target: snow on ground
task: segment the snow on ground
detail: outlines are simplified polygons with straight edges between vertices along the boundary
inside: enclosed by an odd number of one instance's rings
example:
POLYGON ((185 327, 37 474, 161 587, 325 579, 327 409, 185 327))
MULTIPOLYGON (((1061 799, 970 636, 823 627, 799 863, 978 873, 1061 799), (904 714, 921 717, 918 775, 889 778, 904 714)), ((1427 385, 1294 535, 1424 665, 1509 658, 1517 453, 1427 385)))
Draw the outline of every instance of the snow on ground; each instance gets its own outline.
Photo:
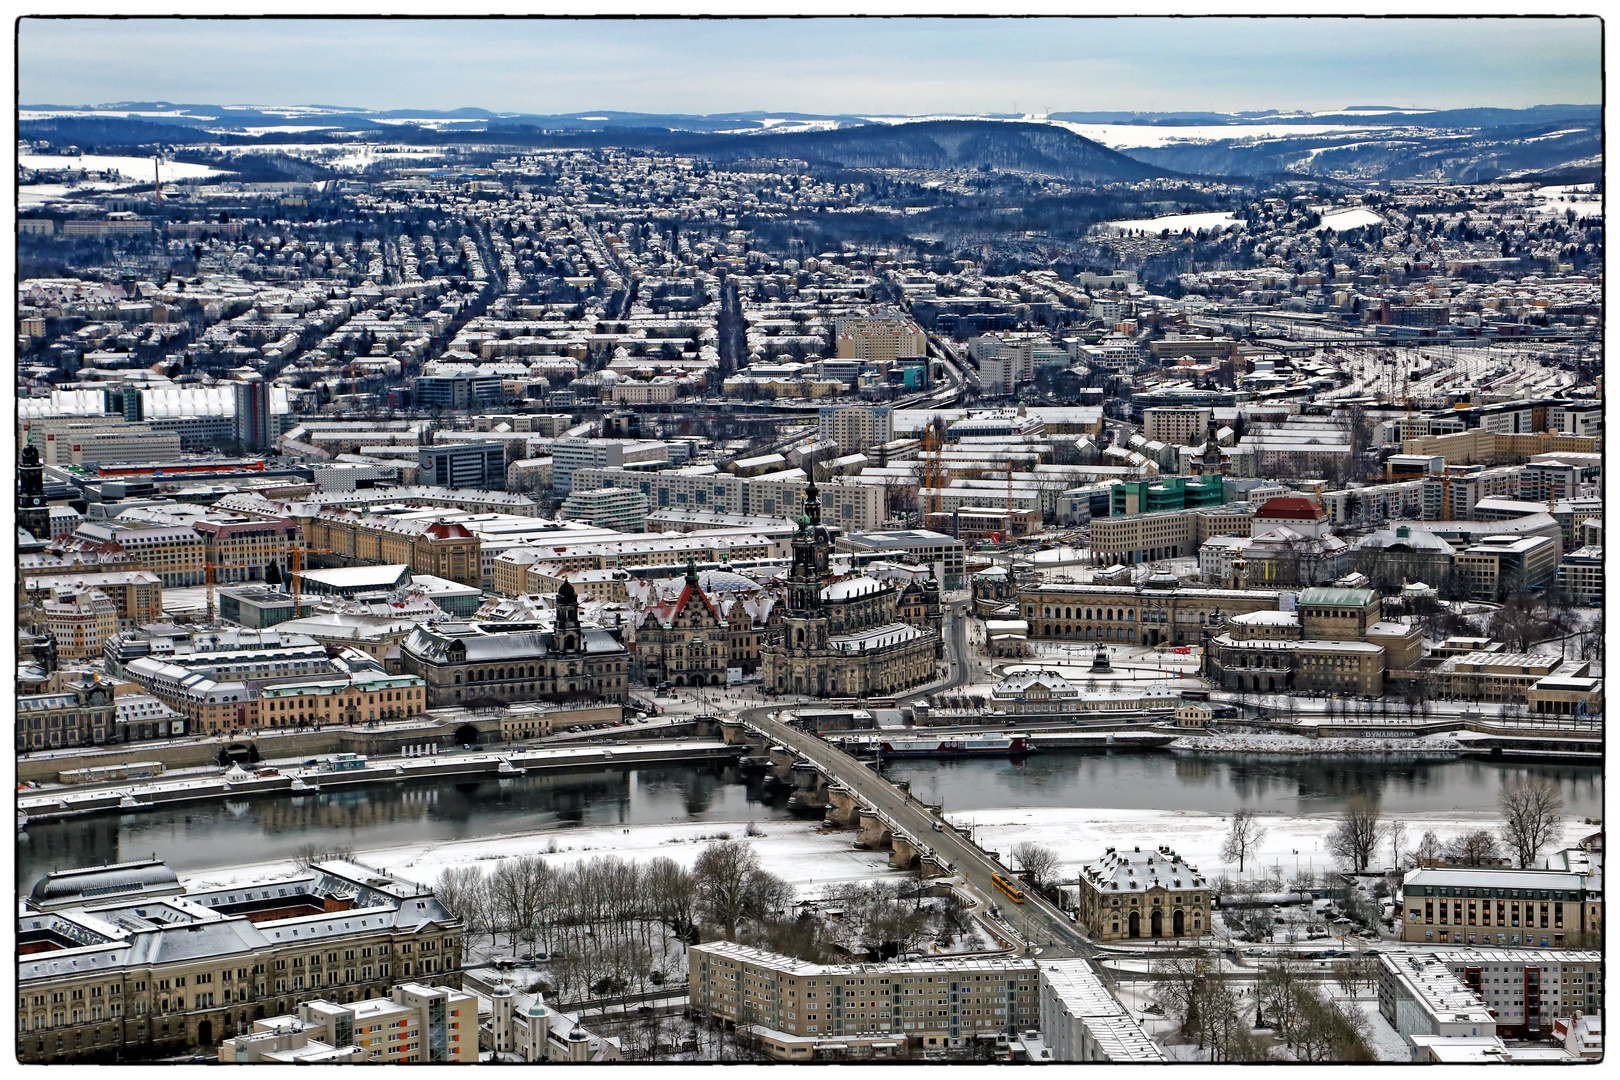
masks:
POLYGON ((1195 231, 1216 228, 1224 229, 1241 223, 1230 212, 1205 212, 1164 216, 1151 219, 1141 219, 1101 222, 1098 227, 1113 232, 1143 232, 1155 234, 1167 229, 1176 234, 1185 228, 1195 231))
MULTIPOLYGON (((153 163, 152 158, 98 155, 45 155, 23 154, 16 159, 20 168, 35 170, 72 170, 81 169, 91 172, 119 171, 126 178, 118 184, 104 181, 90 181, 81 187, 109 187, 148 182, 152 179, 153 163)), ((224 175, 221 171, 202 165, 162 160, 158 165, 159 174, 164 182, 203 178, 224 175)))
POLYGON ((1539 212, 1561 217, 1569 210, 1573 210, 1579 217, 1589 216, 1602 218, 1603 214, 1603 196, 1595 192, 1595 184, 1578 184, 1573 185, 1558 185, 1533 189, 1531 193, 1542 200, 1534 209, 1539 212))
POLYGON ((1372 211, 1358 208, 1330 214, 1324 214, 1316 232, 1335 231, 1347 231, 1365 227, 1386 225, 1384 219, 1372 211))
MULTIPOLYGON (((1006 854, 1018 842, 1032 841, 1052 847, 1060 856, 1063 877, 1072 877, 1082 864, 1100 859, 1108 847, 1153 849, 1164 843, 1207 878, 1217 877, 1226 867, 1218 854, 1230 824, 1230 817, 1219 813, 1101 808, 996 808, 945 814, 958 827, 969 827, 979 846, 1006 854)), ((1326 850, 1326 835, 1338 824, 1334 815, 1306 816, 1260 815, 1267 832, 1245 870, 1281 863, 1285 877, 1309 868, 1318 872, 1337 869, 1337 859, 1326 850)), ((1491 814, 1464 815, 1452 814, 1405 814, 1408 845, 1415 845, 1425 830, 1432 830, 1443 839, 1495 823, 1491 814)), ((1388 861, 1387 843, 1378 849, 1379 862, 1388 861)))
POLYGON ((1358 1009, 1367 1017, 1369 1033, 1366 1041, 1379 1061, 1406 1062, 1411 1060, 1411 1051, 1405 1042, 1379 1011, 1376 992, 1370 993, 1363 992, 1353 999, 1338 993, 1334 995, 1342 1007, 1358 1009))
MULTIPOLYGON (((829 882, 863 881, 900 874, 888 868, 888 853, 854 849, 854 830, 824 831, 818 821, 774 819, 761 822, 762 837, 745 837, 746 822, 698 822, 664 825, 582 828, 360 850, 355 858, 411 881, 430 885, 445 868, 483 864, 491 868, 496 860, 523 855, 546 855, 551 862, 563 865, 606 854, 641 862, 664 855, 690 868, 704 848, 722 833, 752 843, 764 869, 791 883, 800 897, 818 897, 829 882)), ((292 863, 280 861, 242 866, 229 866, 193 873, 186 878, 189 887, 231 886, 291 872, 292 863)))
POLYGON ((1292 138, 1364 130, 1371 125, 1333 124, 1327 125, 1272 124, 1236 125, 1194 125, 1184 126, 1162 125, 1093 124, 1059 121, 1051 121, 1056 126, 1060 126, 1113 149, 1156 148, 1175 143, 1220 141, 1271 138, 1292 138))

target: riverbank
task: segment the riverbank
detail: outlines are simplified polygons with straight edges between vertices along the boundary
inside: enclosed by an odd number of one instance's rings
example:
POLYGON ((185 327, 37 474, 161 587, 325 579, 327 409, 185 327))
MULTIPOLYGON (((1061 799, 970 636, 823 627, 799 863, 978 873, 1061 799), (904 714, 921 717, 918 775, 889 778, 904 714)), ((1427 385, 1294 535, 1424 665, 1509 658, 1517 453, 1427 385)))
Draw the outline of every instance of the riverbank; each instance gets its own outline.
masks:
POLYGON ((1228 735, 1182 736, 1169 743, 1167 748, 1174 754, 1224 754, 1362 758, 1371 756, 1390 757, 1408 761, 1449 761, 1461 757, 1466 750, 1459 741, 1448 736, 1426 736, 1415 738, 1314 738, 1290 735, 1228 735))
MULTIPOLYGON (((980 846, 1006 854, 1019 842, 1031 841, 1048 846, 1059 854, 1061 878, 1072 879, 1083 864, 1099 860, 1109 848, 1151 850, 1166 844, 1208 880, 1228 871, 1219 853, 1230 827, 1231 816, 1212 812, 1100 809, 1018 808, 1014 807, 947 813, 953 824, 970 831, 980 846)), ((1267 831, 1245 864, 1246 877, 1280 864, 1285 880, 1304 870, 1320 872, 1338 869, 1340 860, 1326 849, 1327 836, 1339 823, 1338 814, 1290 815, 1261 813, 1258 820, 1267 831)), ((1433 831, 1443 840, 1480 829, 1496 830, 1500 817, 1489 812, 1402 813, 1408 848, 1416 845, 1425 831, 1433 831)), ((1383 841, 1376 851, 1379 866, 1389 862, 1389 844, 1383 841)), ((1573 839, 1581 827, 1573 824, 1566 834, 1573 839)))
POLYGON ((352 770, 336 771, 319 766, 269 767, 250 773, 239 769, 215 777, 135 782, 90 790, 63 788, 17 799, 17 807, 33 821, 107 813, 135 813, 189 802, 261 796, 294 796, 425 779, 499 778, 539 770, 670 763, 734 757, 738 749, 714 740, 673 740, 665 742, 513 750, 506 752, 382 757, 358 761, 352 770))
MULTIPOLYGON (((579 827, 356 850, 355 858, 411 881, 430 885, 447 868, 477 865, 491 867, 500 859, 537 854, 561 866, 605 854, 639 862, 666 856, 689 869, 709 843, 725 839, 748 840, 758 852, 763 868, 790 883, 802 898, 818 896, 827 884, 906 876, 888 868, 888 853, 853 848, 854 829, 825 829, 819 821, 763 818, 727 822, 707 821, 619 827, 579 827), (760 835, 746 835, 751 824, 760 835)), ((191 887, 231 886, 291 871, 292 862, 284 860, 185 872, 181 878, 191 887)))

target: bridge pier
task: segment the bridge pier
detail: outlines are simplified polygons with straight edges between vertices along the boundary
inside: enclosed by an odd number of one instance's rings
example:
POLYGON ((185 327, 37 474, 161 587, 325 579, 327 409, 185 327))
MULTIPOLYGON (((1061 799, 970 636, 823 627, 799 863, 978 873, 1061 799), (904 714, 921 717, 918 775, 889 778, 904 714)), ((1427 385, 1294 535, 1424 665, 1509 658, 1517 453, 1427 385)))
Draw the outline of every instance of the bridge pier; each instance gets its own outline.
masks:
POLYGON ((903 834, 895 833, 892 838, 893 847, 889 863, 892 868, 905 870, 911 868, 916 862, 920 853, 917 845, 908 837, 903 834))
POLYGON ((858 798, 852 790, 840 784, 830 784, 827 790, 829 804, 825 819, 836 825, 845 826, 858 826, 861 808, 858 798))
POLYGON ((772 746, 769 751, 768 756, 770 760, 769 776, 779 782, 789 784, 793 782, 792 772, 795 764, 800 760, 797 752, 789 748, 781 746, 772 746))
POLYGON ((945 876, 953 872, 951 865, 942 858, 936 854, 931 854, 921 858, 921 876, 926 879, 945 876))
POLYGON ((877 811, 863 807, 858 810, 858 829, 856 841, 857 845, 877 850, 881 850, 890 846, 893 840, 893 833, 877 811))

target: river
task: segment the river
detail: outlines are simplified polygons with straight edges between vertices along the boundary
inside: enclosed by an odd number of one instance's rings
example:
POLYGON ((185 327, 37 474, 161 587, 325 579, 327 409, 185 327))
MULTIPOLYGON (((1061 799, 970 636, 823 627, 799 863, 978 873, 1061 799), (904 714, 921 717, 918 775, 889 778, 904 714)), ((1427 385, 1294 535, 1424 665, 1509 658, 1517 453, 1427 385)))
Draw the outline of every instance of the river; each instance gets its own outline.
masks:
MULTIPOLYGON (((288 857, 315 840, 365 850, 432 840, 451 840, 594 825, 647 825, 686 821, 736 821, 788 816, 784 795, 762 791, 757 780, 746 782, 731 764, 715 763, 654 769, 596 769, 542 773, 502 780, 427 781, 295 797, 282 795, 227 800, 171 809, 31 823, 17 843, 16 881, 25 888, 47 870, 158 855, 181 873, 288 857)), ((1017 806, 1229 811, 1241 805, 1277 815, 1333 814, 1353 794, 1377 794, 1386 814, 1442 813, 1463 816, 1492 813, 1501 784, 1532 771, 1559 779, 1569 818, 1602 817, 1602 769, 1588 765, 1501 763, 1472 759, 1423 764, 1365 760, 1194 756, 1142 751, 1095 753, 1052 751, 1023 759, 903 760, 886 766, 890 778, 910 781, 917 797, 955 811, 1017 806)))

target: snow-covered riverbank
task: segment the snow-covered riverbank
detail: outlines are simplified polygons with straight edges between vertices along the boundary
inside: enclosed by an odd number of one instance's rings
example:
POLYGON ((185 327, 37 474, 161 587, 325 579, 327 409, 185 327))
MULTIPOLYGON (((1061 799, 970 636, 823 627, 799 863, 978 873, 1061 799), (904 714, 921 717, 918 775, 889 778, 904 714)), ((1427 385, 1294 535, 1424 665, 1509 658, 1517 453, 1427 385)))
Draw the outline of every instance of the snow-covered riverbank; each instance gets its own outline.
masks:
MULTIPOLYGON (((745 836, 749 822, 698 822, 639 826, 575 828, 358 850, 354 857, 410 881, 431 884, 445 868, 470 865, 492 866, 499 859, 523 855, 541 855, 561 865, 605 854, 642 862, 664 855, 689 868, 709 842, 727 837, 751 842, 760 856, 762 867, 793 885, 801 897, 819 896, 826 883, 867 880, 898 873, 887 868, 888 853, 854 849, 855 830, 823 830, 818 821, 772 819, 759 822, 761 836, 745 836)), ((191 887, 231 885, 289 873, 293 863, 280 861, 199 871, 184 876, 191 887)))
MULTIPOLYGON (((1218 853, 1230 827, 1230 815, 1192 811, 1038 808, 1014 807, 946 814, 958 827, 968 827, 979 844, 1004 856, 1019 842, 1032 841, 1051 847, 1060 855, 1062 877, 1072 877, 1082 864, 1100 859, 1108 847, 1151 849, 1166 844, 1209 879, 1225 870, 1218 853)), ((1307 869, 1319 872, 1337 868, 1337 859, 1326 850, 1326 836, 1338 823, 1335 815, 1291 816, 1262 814, 1260 820, 1268 831, 1247 863, 1247 873, 1280 864, 1286 877, 1307 869)), ((1403 815, 1408 846, 1415 845, 1424 832, 1432 829, 1442 840, 1496 824, 1494 815, 1454 813, 1403 815)), ((1376 851, 1380 866, 1388 861, 1388 844, 1383 842, 1376 851)))

